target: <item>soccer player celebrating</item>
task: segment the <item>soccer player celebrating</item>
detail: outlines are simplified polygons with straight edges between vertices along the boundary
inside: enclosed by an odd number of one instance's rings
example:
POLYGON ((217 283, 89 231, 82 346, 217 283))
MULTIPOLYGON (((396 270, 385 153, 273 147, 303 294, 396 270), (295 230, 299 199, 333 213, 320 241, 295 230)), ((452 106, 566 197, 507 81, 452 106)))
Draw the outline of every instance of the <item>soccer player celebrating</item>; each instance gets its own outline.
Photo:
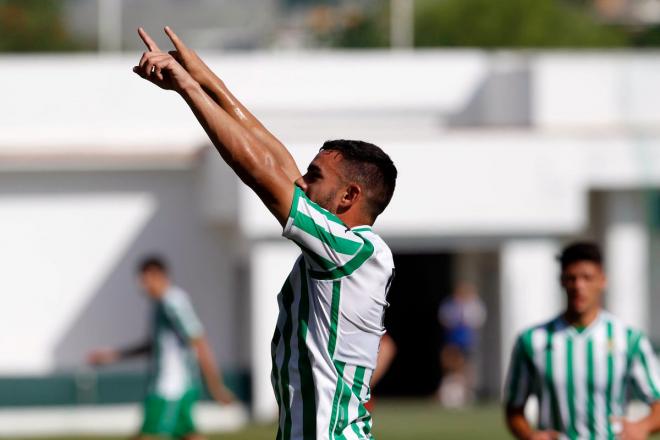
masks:
POLYGON ((209 391, 214 399, 223 404, 231 402, 234 398, 219 378, 219 372, 201 324, 194 311, 187 295, 183 290, 171 284, 165 262, 160 257, 147 257, 139 266, 140 281, 143 288, 154 304, 151 339, 135 346, 122 349, 98 349, 89 354, 88 361, 95 365, 102 365, 145 354, 151 354, 150 372, 148 392, 144 402, 144 418, 138 439, 145 439, 155 436, 169 436, 190 440, 204 439, 197 432, 193 419, 193 408, 199 396, 199 374, 200 370, 209 391))
POLYGON ((368 399, 370 378, 376 365, 379 342, 384 332, 382 322, 387 293, 393 274, 392 252, 371 226, 389 203, 394 190, 397 171, 389 157, 379 147, 365 142, 340 140, 326 142, 302 176, 288 150, 231 94, 224 84, 169 28, 164 28, 177 50, 164 54, 141 28, 138 32, 148 48, 133 71, 161 88, 175 90, 188 104, 220 154, 246 185, 254 190, 283 228, 283 235, 297 244, 302 252, 278 295, 279 315, 272 342, 272 381, 279 408, 279 427, 277 439, 371 439, 371 416, 364 406, 368 399))
POLYGON ((519 439, 619 439, 630 440, 645 439, 652 433, 660 430, 660 377, 651 344, 642 333, 628 326, 601 308, 601 302, 606 283, 601 252, 597 245, 590 243, 575 243, 566 247, 558 258, 561 266, 561 284, 566 294, 567 302, 565 312, 549 322, 530 328, 521 334, 514 347, 506 391, 506 418, 509 429, 519 439), (634 422, 624 418, 625 408, 633 391, 650 407, 650 415, 634 422), (539 415, 537 431, 531 427, 524 414, 524 408, 530 394, 539 399, 539 415))

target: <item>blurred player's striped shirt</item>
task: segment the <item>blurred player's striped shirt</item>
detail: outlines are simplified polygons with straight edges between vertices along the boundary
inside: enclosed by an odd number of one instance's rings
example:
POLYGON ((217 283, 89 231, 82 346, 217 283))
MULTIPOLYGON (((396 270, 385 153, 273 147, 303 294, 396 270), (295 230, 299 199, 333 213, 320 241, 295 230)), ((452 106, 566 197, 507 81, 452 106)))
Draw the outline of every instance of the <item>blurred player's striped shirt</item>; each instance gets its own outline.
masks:
POLYGON ((517 340, 513 353, 505 393, 506 404, 513 407, 523 407, 529 395, 535 395, 539 400, 539 429, 551 429, 564 433, 562 438, 579 439, 614 439, 616 432, 610 418, 623 416, 629 398, 634 395, 649 404, 660 399, 660 378, 656 359, 650 343, 642 333, 627 326, 607 312, 601 311, 596 321, 581 331, 567 324, 563 318, 559 317, 547 323, 524 331, 517 340))
POLYGON ((371 439, 371 416, 364 406, 370 397, 369 382, 376 363, 380 338, 384 332, 383 317, 387 293, 394 269, 391 250, 367 225, 350 229, 337 217, 309 200, 300 188, 296 187, 292 207, 283 234, 301 247, 302 253, 278 296, 279 316, 272 344, 272 381, 279 407, 279 427, 277 439, 371 439))

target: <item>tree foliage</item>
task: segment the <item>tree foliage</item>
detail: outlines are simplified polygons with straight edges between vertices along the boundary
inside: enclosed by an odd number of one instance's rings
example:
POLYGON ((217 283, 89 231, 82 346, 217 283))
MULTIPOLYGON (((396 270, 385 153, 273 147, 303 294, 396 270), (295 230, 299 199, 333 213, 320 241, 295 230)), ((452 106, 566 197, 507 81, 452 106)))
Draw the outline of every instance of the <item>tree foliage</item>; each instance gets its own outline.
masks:
POLYGON ((0 52, 33 52, 38 51, 42 52, 74 50, 79 48, 67 31, 62 19, 61 10, 62 2, 57 0, 0 0, 0 52))
MULTIPOLYGON (((470 47, 493 48, 594 48, 625 46, 631 44, 631 36, 622 29, 607 25, 598 20, 590 9, 590 1, 584 0, 415 0, 414 39, 416 47, 470 47)), ((389 0, 384 0, 373 2, 352 20, 341 22, 326 36, 325 42, 338 47, 381 47, 389 45, 389 0)))
POLYGON ((627 42, 626 35, 619 30, 607 26, 597 21, 584 6, 559 0, 417 0, 415 19, 415 44, 420 47, 441 46, 455 47, 460 46, 495 48, 570 47, 583 48, 624 46, 627 42))

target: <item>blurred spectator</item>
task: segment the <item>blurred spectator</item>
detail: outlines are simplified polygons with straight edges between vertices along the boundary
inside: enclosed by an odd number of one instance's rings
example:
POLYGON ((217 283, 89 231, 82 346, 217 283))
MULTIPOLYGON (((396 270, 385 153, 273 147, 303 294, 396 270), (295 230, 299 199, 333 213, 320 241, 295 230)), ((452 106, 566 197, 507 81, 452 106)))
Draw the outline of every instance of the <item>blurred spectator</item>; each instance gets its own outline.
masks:
POLYGON ((449 407, 460 407, 474 400, 474 393, 475 381, 473 367, 471 361, 478 339, 478 331, 484 325, 486 318, 486 310, 475 287, 471 284, 463 282, 458 284, 451 296, 441 303, 438 314, 439 321, 445 331, 445 340, 440 355, 440 364, 444 374, 438 392, 438 397, 442 404, 449 407))

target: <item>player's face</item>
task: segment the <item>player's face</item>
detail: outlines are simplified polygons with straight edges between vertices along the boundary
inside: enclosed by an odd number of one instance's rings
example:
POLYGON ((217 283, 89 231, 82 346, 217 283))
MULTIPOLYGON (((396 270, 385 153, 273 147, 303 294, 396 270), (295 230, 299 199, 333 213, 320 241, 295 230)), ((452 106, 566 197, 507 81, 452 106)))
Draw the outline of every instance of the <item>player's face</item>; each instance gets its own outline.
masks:
POLYGON ((331 212, 336 213, 342 196, 342 190, 346 185, 340 171, 342 158, 339 153, 330 151, 320 151, 308 167, 307 171, 296 183, 305 193, 309 199, 331 212))
POLYGON ((561 279, 561 283, 567 295, 567 306, 570 311, 574 313, 581 314, 595 309, 601 307, 601 298, 607 282, 601 265, 588 261, 578 261, 567 266, 562 272, 561 279))
POLYGON ((143 272, 140 277, 140 283, 144 291, 152 298, 160 298, 167 288, 169 284, 168 276, 162 271, 155 269, 150 269, 143 272))

